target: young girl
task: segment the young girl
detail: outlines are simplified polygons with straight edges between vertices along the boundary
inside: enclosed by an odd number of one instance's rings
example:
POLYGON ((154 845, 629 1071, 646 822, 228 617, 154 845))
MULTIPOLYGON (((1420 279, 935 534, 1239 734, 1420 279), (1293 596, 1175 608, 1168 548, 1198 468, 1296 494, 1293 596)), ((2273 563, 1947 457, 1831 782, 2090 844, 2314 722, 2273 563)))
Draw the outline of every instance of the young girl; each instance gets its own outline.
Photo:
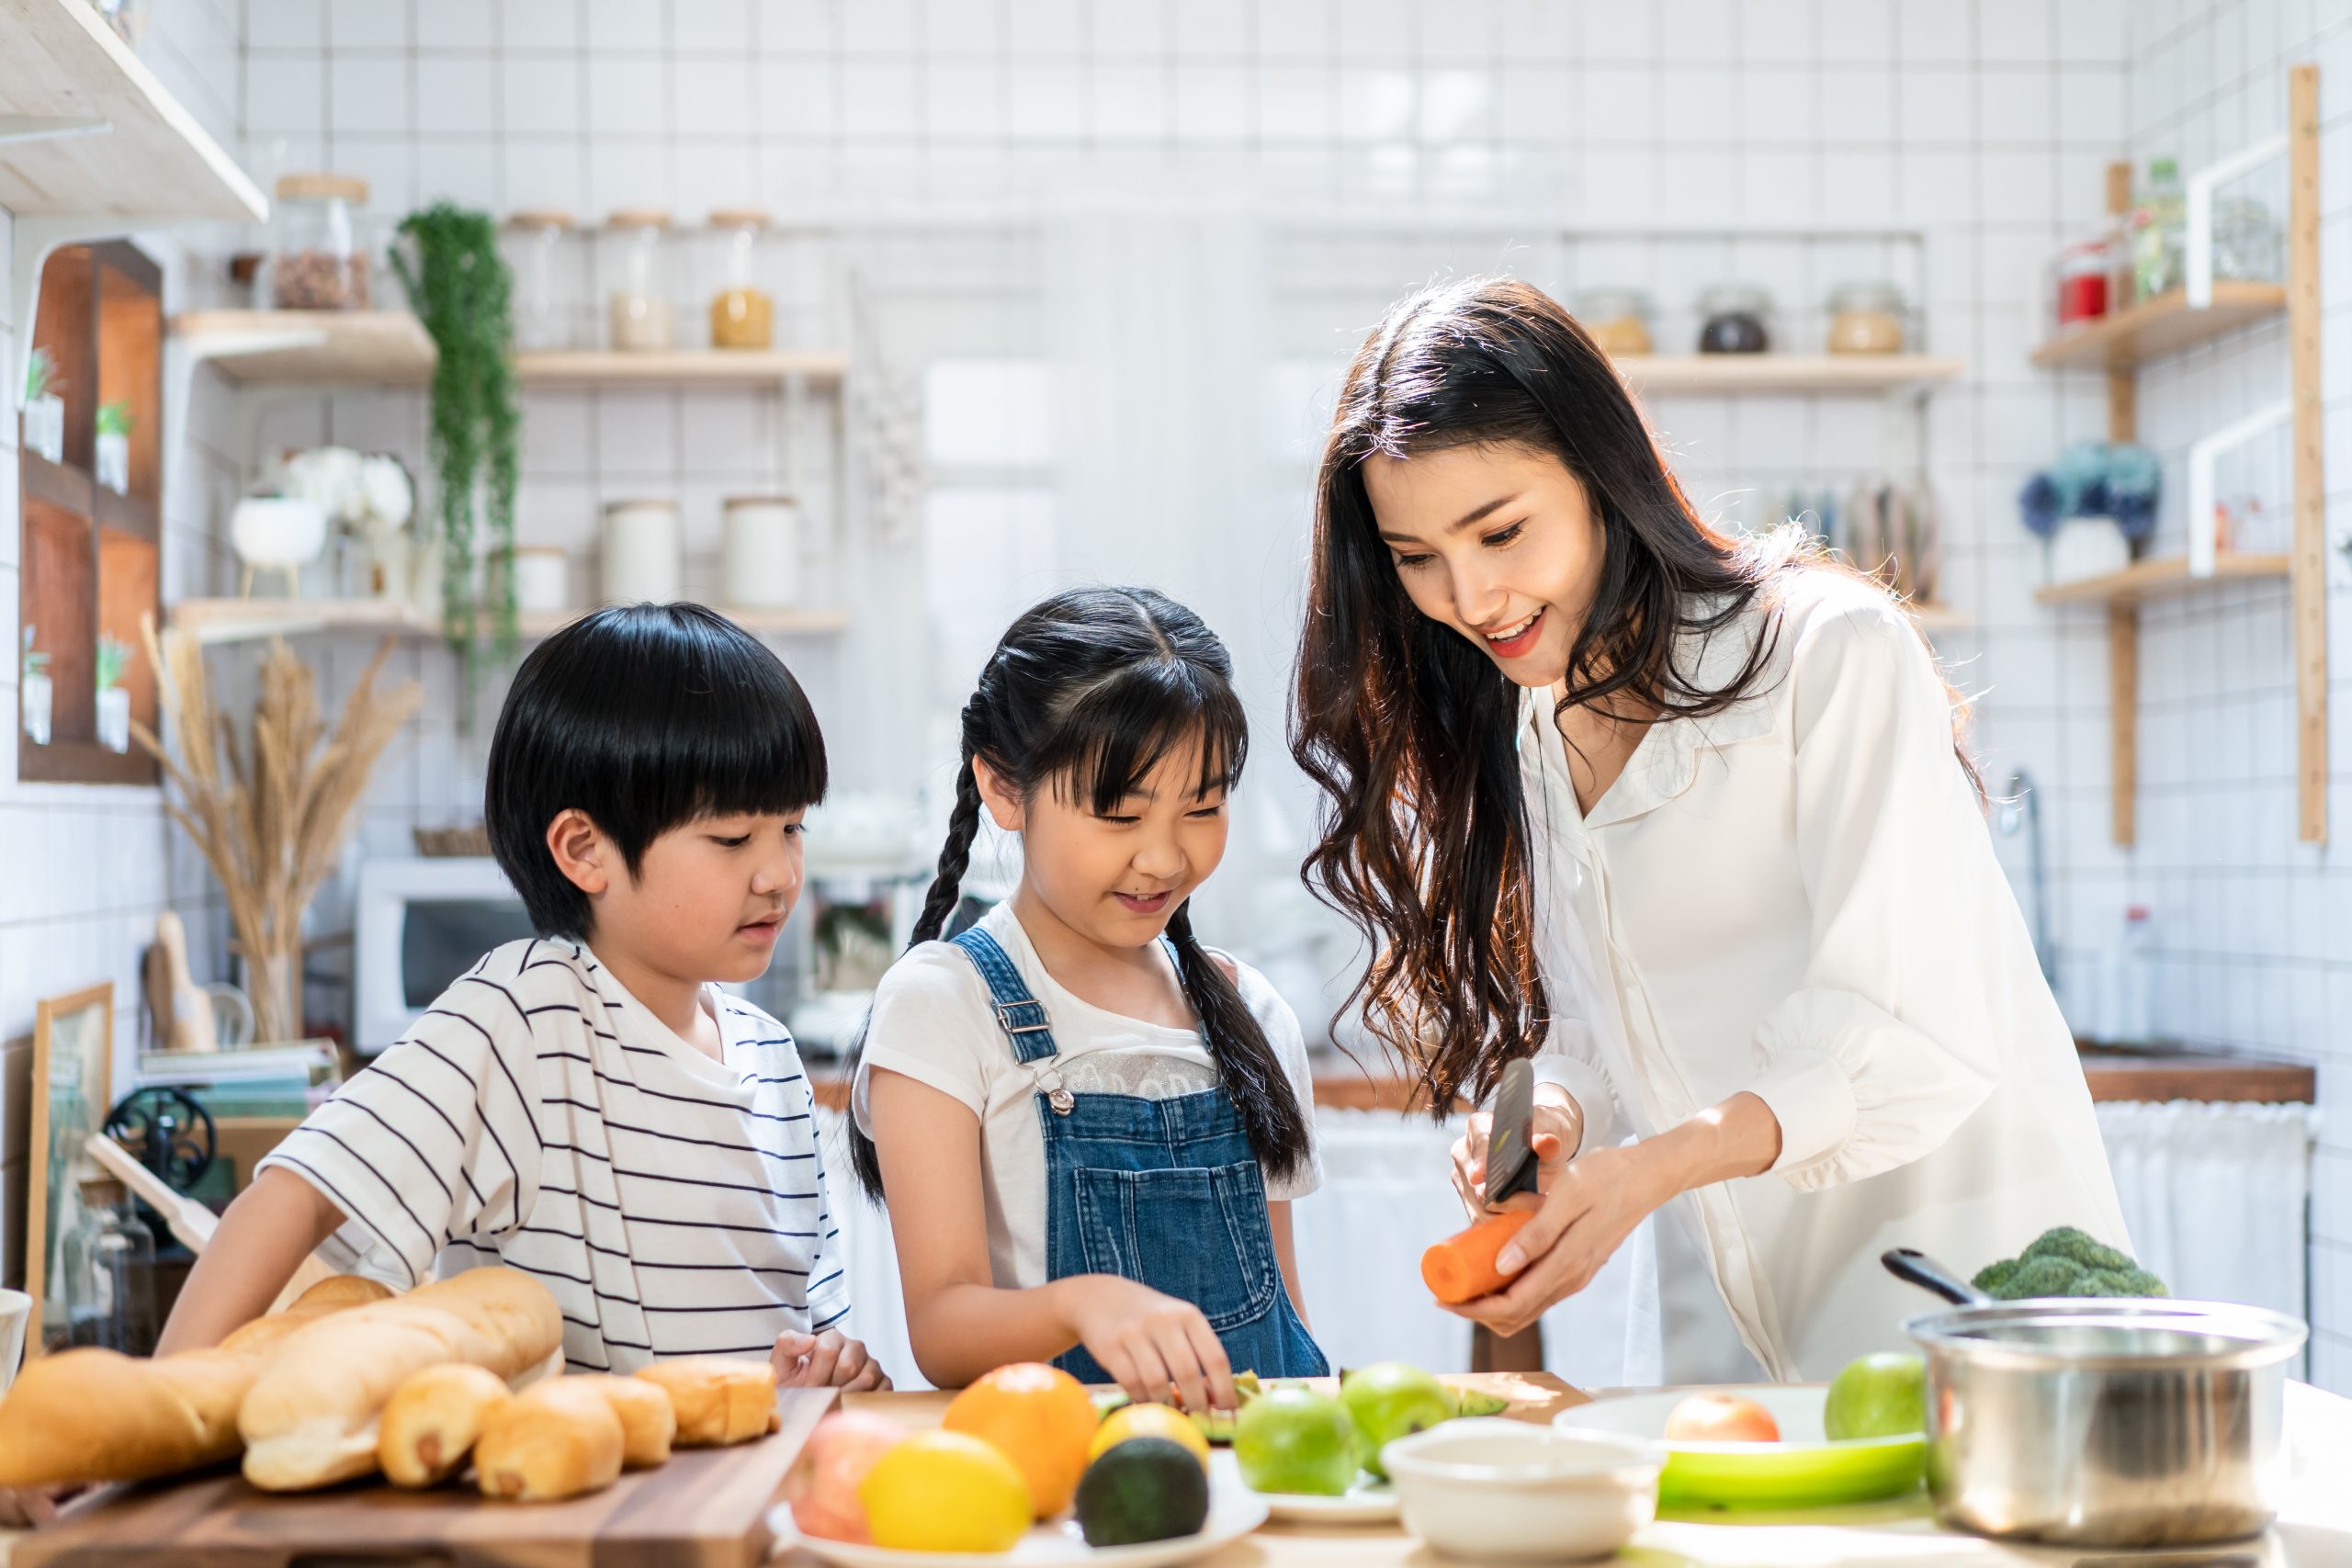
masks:
POLYGON ((1005 1362, 1051 1359, 1086 1382, 1116 1382, 1138 1401, 1179 1395, 1190 1409, 1234 1406, 1233 1371, 1291 1378, 1328 1371, 1303 1321, 1289 1206, 1317 1185, 1309 1069, 1295 1018, 1261 976, 1200 945, 1186 904, 1223 858, 1228 831, 1226 801, 1242 769, 1248 730, 1224 645, 1186 608, 1150 590, 1094 588, 1057 594, 1020 616, 995 649, 962 716, 962 761, 950 830, 910 950, 881 981, 854 1085, 856 1168, 869 1195, 888 1199, 916 1362, 934 1384, 956 1387, 1005 1362), (941 941, 983 811, 1022 839, 1024 863, 1015 893, 951 941, 941 941))

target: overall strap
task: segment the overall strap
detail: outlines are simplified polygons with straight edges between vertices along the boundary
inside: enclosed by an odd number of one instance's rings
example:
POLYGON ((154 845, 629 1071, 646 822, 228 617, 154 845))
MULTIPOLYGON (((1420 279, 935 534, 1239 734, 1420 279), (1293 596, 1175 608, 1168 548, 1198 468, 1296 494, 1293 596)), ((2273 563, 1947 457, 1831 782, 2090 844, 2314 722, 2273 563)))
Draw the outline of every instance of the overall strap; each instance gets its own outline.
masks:
POLYGON ((950 940, 976 967, 991 995, 997 1022, 1007 1037, 1017 1060, 1026 1065, 1058 1055, 1044 1005, 1030 992, 1007 952, 988 932, 973 926, 950 940))

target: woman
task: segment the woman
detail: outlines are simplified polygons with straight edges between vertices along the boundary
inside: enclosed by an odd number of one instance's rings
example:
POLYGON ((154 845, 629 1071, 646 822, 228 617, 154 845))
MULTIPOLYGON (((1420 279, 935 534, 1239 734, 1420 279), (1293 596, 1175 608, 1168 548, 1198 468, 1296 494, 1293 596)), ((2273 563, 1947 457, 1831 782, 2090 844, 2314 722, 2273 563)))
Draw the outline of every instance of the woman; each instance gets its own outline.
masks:
MULTIPOLYGON (((1608 360, 1555 301, 1521 283, 1472 280, 1430 289, 1395 309, 1352 365, 1321 465, 1313 572, 1295 689, 1294 752, 1331 799, 1309 879, 1373 938, 1378 956, 1358 991, 1370 1026, 1415 1062, 1438 1106, 1488 1092, 1505 1062, 1535 1055, 1544 1199, 1501 1264, 1529 1263, 1508 1289, 1458 1310, 1508 1336, 1582 1287, 1654 1212, 1656 1253, 1636 1253, 1629 1382, 1825 1379, 1857 1354, 1901 1346, 1900 1319, 1930 1304, 1880 1269, 1883 1249, 1911 1245, 1972 1271, 2061 1223, 2128 1245, 2079 1062, 1990 844, 1954 699, 1907 614, 1874 583, 1806 551, 1793 530, 1735 542, 1694 516, 1608 360)), ((1483 1120, 1454 1153, 1465 1201, 1482 1176, 1483 1120)))

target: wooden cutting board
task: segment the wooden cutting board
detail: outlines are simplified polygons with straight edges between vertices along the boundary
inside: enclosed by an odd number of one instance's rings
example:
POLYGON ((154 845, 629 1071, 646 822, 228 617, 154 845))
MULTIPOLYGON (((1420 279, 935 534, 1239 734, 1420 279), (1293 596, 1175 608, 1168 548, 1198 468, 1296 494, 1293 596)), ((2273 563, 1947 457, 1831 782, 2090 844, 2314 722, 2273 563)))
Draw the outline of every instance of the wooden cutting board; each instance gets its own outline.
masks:
POLYGON ((752 1568, 766 1560, 775 1538, 766 1521, 787 1470, 817 1422, 839 1402, 833 1390, 784 1390, 776 1396, 780 1430, 756 1442, 726 1449, 679 1450, 661 1468, 628 1473, 604 1492, 558 1504, 499 1504, 456 1486, 401 1493, 379 1480, 310 1494, 273 1495, 253 1489, 232 1469, 180 1481, 110 1489, 57 1524, 18 1539, 8 1568, 302 1568, 329 1562, 419 1562, 458 1568, 752 1568))

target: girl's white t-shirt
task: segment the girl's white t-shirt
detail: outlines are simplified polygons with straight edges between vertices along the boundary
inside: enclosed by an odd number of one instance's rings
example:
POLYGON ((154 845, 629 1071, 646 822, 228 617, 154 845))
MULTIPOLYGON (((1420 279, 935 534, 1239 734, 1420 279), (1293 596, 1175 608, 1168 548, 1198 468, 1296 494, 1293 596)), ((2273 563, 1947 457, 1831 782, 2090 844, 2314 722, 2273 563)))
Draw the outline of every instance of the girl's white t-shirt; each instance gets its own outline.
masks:
MULTIPOLYGON (((1038 1090, 1035 1070, 1018 1062, 995 1017, 993 998, 975 964, 951 942, 934 942, 914 947, 890 969, 878 985, 865 1048, 853 1089, 853 1110, 860 1128, 871 1134, 867 1076, 875 1066, 903 1074, 955 1098, 980 1117, 984 1197, 992 1278, 999 1288, 1031 1288, 1047 1282, 1047 1197, 1044 1137, 1034 1101, 1038 1090)), ((1196 1031, 1149 1023, 1106 1010, 1069 993, 1046 973, 1009 903, 999 903, 977 923, 1006 951, 1029 989, 1045 1006, 1058 1053, 1056 1064, 1069 1090, 1164 1099, 1214 1088, 1218 1081, 1213 1059, 1196 1031)), ((1293 1011, 1256 970, 1236 964, 1237 988, 1269 1040, 1312 1124, 1313 1082, 1306 1046, 1293 1011)), ((1264 1174, 1271 1201, 1308 1196, 1321 1184, 1320 1155, 1314 1149, 1286 1179, 1264 1174)))

